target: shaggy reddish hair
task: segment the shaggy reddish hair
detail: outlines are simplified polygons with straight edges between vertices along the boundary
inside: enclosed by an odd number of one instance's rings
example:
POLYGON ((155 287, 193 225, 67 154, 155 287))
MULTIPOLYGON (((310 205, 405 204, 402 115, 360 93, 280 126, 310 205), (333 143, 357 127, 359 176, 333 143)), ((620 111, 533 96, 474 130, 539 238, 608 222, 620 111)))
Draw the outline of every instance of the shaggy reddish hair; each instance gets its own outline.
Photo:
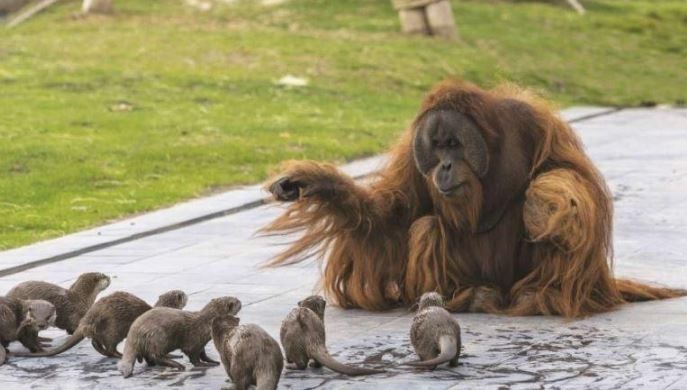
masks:
POLYGON ((454 311, 478 311, 519 315, 556 314, 571 317, 606 311, 626 301, 661 299, 682 295, 682 291, 656 287, 613 278, 611 269, 612 247, 612 206, 609 192, 602 177, 585 153, 579 139, 547 103, 525 90, 509 86, 488 91, 464 82, 448 81, 436 86, 424 100, 417 118, 391 151, 388 163, 370 185, 359 185, 331 165, 309 161, 291 161, 283 164, 283 173, 269 183, 268 188, 280 199, 278 183, 288 182, 298 188, 295 196, 287 211, 262 230, 267 233, 280 234, 303 232, 302 236, 272 261, 272 265, 297 262, 314 255, 324 258, 322 287, 340 306, 379 310, 415 302, 424 292, 436 291, 447 298, 446 307, 454 311), (419 121, 428 111, 437 108, 456 111, 468 117, 478 126, 489 149, 489 160, 495 165, 484 178, 467 171, 469 196, 461 202, 441 196, 429 180, 416 168, 413 145, 419 121), (480 218, 497 208, 502 209, 490 229, 481 232, 478 226, 480 218), (518 137, 517 147, 499 148, 499 141, 508 131, 518 137))

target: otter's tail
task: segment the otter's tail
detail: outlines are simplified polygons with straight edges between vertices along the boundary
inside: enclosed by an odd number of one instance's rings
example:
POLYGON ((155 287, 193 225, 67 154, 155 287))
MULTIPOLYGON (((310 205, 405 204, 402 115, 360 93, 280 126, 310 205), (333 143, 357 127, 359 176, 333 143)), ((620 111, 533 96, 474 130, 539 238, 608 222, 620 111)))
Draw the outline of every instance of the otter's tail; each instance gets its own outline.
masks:
POLYGON ((687 295, 687 290, 652 286, 626 279, 616 279, 616 286, 625 301, 630 302, 636 302, 667 299, 678 297, 687 295))
POLYGON ((78 327, 76 330, 63 344, 56 348, 49 350, 40 352, 32 353, 18 352, 20 353, 13 353, 14 356, 25 357, 45 357, 54 356, 66 351, 72 348, 82 341, 85 337, 82 327, 78 327))
POLYGON ((408 365, 418 367, 432 367, 448 362, 454 358, 458 354, 457 343, 457 339, 453 336, 444 335, 439 338, 439 344, 440 352, 438 356, 432 359, 424 361, 410 362, 406 364, 408 365))
POLYGON ((324 347, 314 347, 312 351, 308 351, 309 355, 321 364, 336 372, 350 376, 354 376, 376 374, 386 372, 382 370, 370 369, 350 366, 339 362, 332 357, 324 347))
POLYGON ((118 364, 118 369, 125 379, 132 375, 136 359, 137 352, 133 342, 127 339, 126 341, 122 358, 118 364))

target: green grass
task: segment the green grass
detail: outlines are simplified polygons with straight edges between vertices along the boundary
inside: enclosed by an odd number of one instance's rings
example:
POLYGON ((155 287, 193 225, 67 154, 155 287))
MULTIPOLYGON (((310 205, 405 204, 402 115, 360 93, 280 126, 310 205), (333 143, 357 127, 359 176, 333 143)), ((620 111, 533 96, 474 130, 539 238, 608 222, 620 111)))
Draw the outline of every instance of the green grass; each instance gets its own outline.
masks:
POLYGON ((384 150, 412 118, 426 89, 445 76, 462 77, 487 86, 510 80, 536 88, 562 104, 637 105, 648 102, 671 103, 687 101, 687 3, 683 0, 583 1, 590 11, 584 18, 553 2, 461 0, 453 3, 462 38, 455 42, 400 35, 397 17, 387 0, 293 0, 277 7, 262 7, 249 0, 203 12, 184 6, 181 0, 119 0, 115 17, 74 17, 79 3, 71 2, 56 6, 13 30, 0 30, 0 250, 56 236, 131 214, 146 211, 233 185, 259 182, 280 159, 307 158, 340 162, 384 150), (305 88, 289 89, 275 86, 274 81, 287 74, 307 77, 311 83, 305 88))

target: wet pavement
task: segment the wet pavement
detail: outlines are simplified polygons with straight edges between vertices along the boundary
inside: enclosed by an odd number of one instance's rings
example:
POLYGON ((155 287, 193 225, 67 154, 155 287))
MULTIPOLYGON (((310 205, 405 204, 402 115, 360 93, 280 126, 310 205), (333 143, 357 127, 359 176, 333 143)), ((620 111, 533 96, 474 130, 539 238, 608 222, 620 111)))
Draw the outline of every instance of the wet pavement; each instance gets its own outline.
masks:
MULTIPOLYGON (((387 369, 388 373, 350 379, 325 369, 309 369, 303 372, 285 371, 279 388, 442 389, 532 389, 536 388, 651 389, 687 389, 687 297, 674 300, 627 305, 614 312, 572 322, 553 317, 511 317, 477 314, 455 314, 462 326, 464 347, 460 366, 431 372, 411 370, 398 364, 416 359, 409 344, 408 333, 412 314, 404 310, 377 313, 329 307, 326 317, 329 350, 342 361, 387 369)), ((243 323, 257 323, 277 338, 281 320, 296 302, 312 292, 318 278, 318 265, 312 262, 274 269, 259 269, 259 265, 280 249, 277 239, 254 236, 255 231, 280 213, 279 205, 258 205, 264 196, 257 185, 202 199, 47 242, 0 253, 0 295, 23 280, 44 280, 67 286, 82 272, 99 271, 112 276, 112 285, 102 295, 119 290, 129 291, 152 303, 164 290, 183 289, 189 296, 188 310, 200 309, 211 297, 234 295, 245 304, 239 315, 243 323), (47 263, 17 272, 19 266, 41 260, 47 263)), ((591 156, 607 178, 615 199, 615 268, 618 275, 687 289, 687 109, 631 109, 612 111, 594 108, 576 108, 565 111, 565 118, 573 119, 591 156)), ((231 387, 223 368, 193 369, 185 357, 186 372, 137 364, 133 378, 122 379, 116 368, 116 361, 97 354, 88 341, 57 357, 35 359, 11 358, 0 370, 0 388, 71 389, 127 389, 159 387, 203 389, 231 387)), ((384 159, 380 156, 349 165, 346 171, 357 176, 371 172, 384 159)), ((63 332, 53 329, 44 334, 56 337, 55 345, 65 340, 63 332)), ((218 358, 213 345, 208 343, 209 356, 218 358)), ((9 349, 22 350, 16 342, 9 349)))

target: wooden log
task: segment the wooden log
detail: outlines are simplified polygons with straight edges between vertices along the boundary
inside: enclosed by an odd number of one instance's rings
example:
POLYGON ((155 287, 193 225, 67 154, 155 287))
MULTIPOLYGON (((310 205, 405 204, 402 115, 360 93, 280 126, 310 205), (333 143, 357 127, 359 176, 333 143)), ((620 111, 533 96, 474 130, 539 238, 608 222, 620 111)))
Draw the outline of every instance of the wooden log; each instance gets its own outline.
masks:
POLYGON ((458 35, 457 29, 453 15, 451 5, 448 0, 443 0, 438 2, 432 3, 425 7, 426 16, 431 34, 447 39, 457 39, 458 35))
POLYGON ((113 12, 113 4, 112 0, 83 0, 82 7, 82 13, 92 13, 109 14, 113 12))
POLYGON ((407 8, 398 10, 402 32, 410 34, 430 35, 430 30, 425 15, 424 8, 407 8))
POLYGON ((23 12, 20 13, 15 17, 7 24, 7 28, 12 28, 27 20, 36 14, 56 3, 59 0, 42 0, 42 1, 34 5, 23 12))
POLYGON ((415 8, 424 7, 434 2, 440 1, 442 0, 392 0, 392 2, 394 9, 398 10, 411 8, 415 8))
POLYGON ((567 0, 567 3, 580 14, 582 15, 585 14, 586 10, 585 9, 578 0, 567 0))

